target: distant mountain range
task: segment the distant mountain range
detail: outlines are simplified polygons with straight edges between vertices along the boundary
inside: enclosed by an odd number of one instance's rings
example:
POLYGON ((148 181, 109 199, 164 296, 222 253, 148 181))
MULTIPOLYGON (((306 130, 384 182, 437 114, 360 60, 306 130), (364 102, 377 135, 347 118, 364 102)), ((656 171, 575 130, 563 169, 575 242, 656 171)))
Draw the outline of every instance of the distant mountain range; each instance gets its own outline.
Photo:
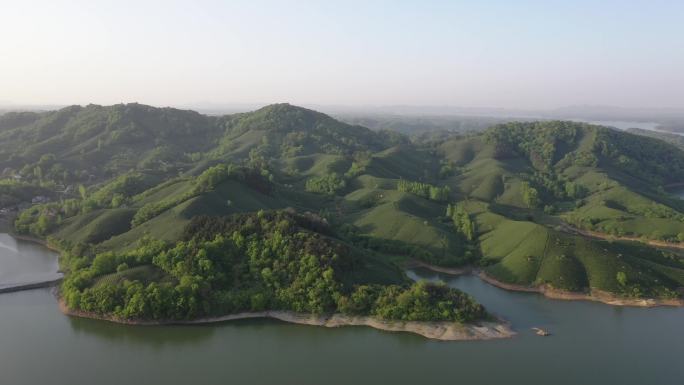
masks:
MULTIPOLYGON (((445 117, 450 116, 492 117, 497 118, 539 118, 562 119, 605 120, 638 121, 684 121, 684 108, 632 108, 613 106, 585 105, 566 106, 552 109, 524 109, 477 107, 463 107, 448 105, 383 105, 367 106, 304 104, 303 106, 333 115, 348 116, 367 116, 380 115, 445 117)), ((220 115, 252 111, 267 105, 267 103, 198 103, 181 105, 181 108, 191 109, 208 115, 220 115)), ((26 105, 0 104, 0 111, 47 111, 66 107, 63 105, 26 105)))

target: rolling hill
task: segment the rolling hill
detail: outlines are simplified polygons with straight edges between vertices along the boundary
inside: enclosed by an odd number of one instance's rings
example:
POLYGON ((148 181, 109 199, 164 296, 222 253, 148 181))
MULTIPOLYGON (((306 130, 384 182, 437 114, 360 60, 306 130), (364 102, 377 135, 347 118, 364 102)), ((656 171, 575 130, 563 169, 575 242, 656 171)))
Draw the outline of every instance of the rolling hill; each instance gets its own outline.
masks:
MULTIPOLYGON (((19 213, 15 223, 17 231, 46 238, 66 252, 66 275, 86 274, 83 283, 69 289, 82 294, 101 280, 92 265, 107 259, 129 261, 106 269, 107 281, 118 287, 140 282, 146 271, 152 276, 144 284, 173 281, 174 269, 141 256, 145 263, 129 262, 150 242, 163 242, 162 251, 187 242, 188 229, 200 218, 242 218, 289 213, 320 218, 328 224, 321 236, 355 250, 354 268, 341 267, 339 280, 348 282, 347 291, 359 285, 404 282, 397 265, 415 258, 438 266, 476 266, 497 281, 528 287, 545 287, 583 293, 601 292, 627 298, 681 298, 684 284, 684 202, 667 192, 668 187, 684 182, 684 150, 660 140, 581 123, 554 121, 498 124, 480 133, 438 136, 428 141, 413 141, 402 135, 342 123, 324 114, 286 104, 270 105, 254 112, 212 117, 192 112, 135 105, 69 107, 56 112, 7 114, 0 118, 0 162, 5 170, 4 184, 22 192, 29 186, 50 194, 50 202, 32 205, 19 213)), ((268 228, 268 238, 278 235, 268 228)))

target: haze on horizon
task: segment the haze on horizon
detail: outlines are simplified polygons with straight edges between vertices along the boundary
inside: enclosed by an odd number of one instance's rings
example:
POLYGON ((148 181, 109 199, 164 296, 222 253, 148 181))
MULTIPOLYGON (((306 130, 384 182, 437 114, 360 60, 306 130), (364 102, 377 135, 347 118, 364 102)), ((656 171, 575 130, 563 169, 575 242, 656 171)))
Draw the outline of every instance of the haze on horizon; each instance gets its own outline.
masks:
POLYGON ((299 1, 295 3, 274 1, 136 1, 34 0, 33 2, 3 1, 0 33, 0 104, 45 105, 134 102, 171 106, 284 103, 311 105, 440 105, 532 109, 579 105, 606 105, 633 108, 684 108, 684 23, 684 1, 492 1, 488 2, 442 1, 299 1))

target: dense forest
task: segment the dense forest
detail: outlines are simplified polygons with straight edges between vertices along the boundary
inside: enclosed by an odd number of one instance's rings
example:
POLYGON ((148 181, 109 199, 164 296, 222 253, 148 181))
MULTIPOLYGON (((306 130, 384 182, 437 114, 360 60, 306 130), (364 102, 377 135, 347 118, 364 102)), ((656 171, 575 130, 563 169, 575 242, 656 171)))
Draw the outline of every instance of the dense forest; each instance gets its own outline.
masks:
POLYGON ((143 238, 136 249, 126 252, 108 252, 97 254, 91 259, 68 252, 63 260, 69 274, 62 287, 62 293, 69 308, 133 319, 191 319, 196 317, 273 309, 319 314, 337 312, 356 315, 371 315, 384 319, 414 321, 447 321, 470 322, 487 317, 483 307, 461 292, 443 285, 422 283, 394 285, 357 281, 354 272, 364 268, 364 262, 351 247, 326 235, 331 230, 323 219, 313 215, 305 216, 283 211, 259 212, 252 214, 244 214, 225 217, 196 217, 186 226, 183 239, 172 244, 143 238))
POLYGON ((558 121, 501 123, 480 132, 444 133, 415 137, 343 123, 321 113, 285 104, 268 106, 253 112, 209 117, 190 111, 129 104, 110 106, 71 106, 58 111, 10 113, 0 116, 0 200, 3 215, 12 219, 16 232, 46 239, 62 251, 61 265, 67 275, 60 292, 70 308, 133 319, 184 319, 246 311, 273 309, 322 314, 336 312, 399 320, 438 320, 468 322, 487 317, 485 310, 465 294, 438 284, 410 283, 401 268, 413 260, 440 266, 472 266, 498 281, 530 287, 546 287, 590 294, 595 291, 631 298, 681 298, 684 284, 684 203, 671 190, 684 182, 684 151, 672 143, 589 124, 558 121))

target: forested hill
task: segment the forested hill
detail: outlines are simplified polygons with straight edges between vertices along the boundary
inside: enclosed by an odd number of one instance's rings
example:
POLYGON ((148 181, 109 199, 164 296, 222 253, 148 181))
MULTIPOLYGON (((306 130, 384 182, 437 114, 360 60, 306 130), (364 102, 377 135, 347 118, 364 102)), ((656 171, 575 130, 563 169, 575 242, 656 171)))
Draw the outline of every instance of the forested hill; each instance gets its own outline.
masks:
POLYGON ((684 135, 680 133, 668 132, 646 130, 644 129, 633 128, 626 130, 629 132, 637 135, 655 138, 659 139, 668 143, 674 144, 680 148, 684 149, 684 135))
POLYGON ((202 115, 196 112, 169 108, 159 108, 138 104, 122 104, 110 106, 70 106, 54 112, 36 113, 29 112, 9 113, 0 116, 0 161, 3 166, 5 176, 16 175, 28 180, 47 179, 65 184, 101 181, 134 170, 154 170, 158 172, 175 173, 189 170, 203 161, 239 160, 245 158, 292 156, 315 153, 350 154, 357 151, 377 151, 387 146, 388 138, 366 128, 344 124, 320 113, 286 104, 271 105, 253 112, 216 117, 202 115))
MULTIPOLYGON (((589 294, 607 292, 619 297, 680 300, 684 283, 684 202, 667 189, 684 181, 684 150, 662 141, 593 125, 560 121, 498 124, 481 133, 439 135, 413 141, 404 135, 345 124, 318 112, 284 104, 268 106, 253 112, 213 117, 187 111, 132 105, 69 107, 55 112, 6 114, 0 118, 0 198, 5 210, 16 214, 16 231, 45 238, 63 250, 71 307, 127 316, 157 317, 139 297, 161 293, 184 303, 166 308, 164 316, 193 316, 233 309, 262 309, 266 306, 293 309, 293 302, 281 289, 308 295, 308 304, 294 309, 331 311, 348 308, 344 298, 359 302, 365 315, 384 308, 382 300, 403 301, 416 295, 426 300, 413 315, 407 307, 389 318, 438 319, 434 306, 458 299, 461 310, 472 306, 458 294, 434 288, 409 288, 399 267, 412 259, 443 266, 477 266, 492 278, 510 284, 567 290, 589 294), (327 271, 330 262, 347 255, 353 263, 337 265, 325 283, 294 269, 304 262, 315 271, 327 271), (258 223, 268 228, 250 236, 250 260, 226 259, 221 255, 244 254, 246 245, 237 233, 258 223), (303 214, 327 225, 313 237, 306 226, 285 235, 284 231, 303 214), (201 222, 210 227, 210 237, 188 239, 187 234, 201 222), (175 255, 172 265, 155 258, 153 254, 175 255), (283 261, 269 251, 281 248, 289 253, 283 261), (307 239, 311 241, 301 254, 296 246, 307 239), (212 236, 224 237, 218 247, 212 236)), ((459 319, 451 308, 446 319, 459 319)))
POLYGON ((100 177, 109 176, 136 168, 157 167, 165 161, 175 163, 183 160, 188 154, 207 151, 221 135, 213 119, 195 112, 166 108, 157 108, 136 104, 105 106, 96 105, 67 107, 57 111, 44 113, 6 114, 0 118, 0 160, 24 177, 29 177, 36 165, 41 167, 44 175, 56 179, 62 174, 64 182, 82 181, 91 174, 100 177))
POLYGON ((684 181, 684 153, 674 145, 654 138, 648 138, 604 127, 581 123, 557 121, 553 122, 510 123, 494 126, 485 133, 485 139, 496 145, 497 157, 504 158, 512 153, 526 157, 537 170, 548 171, 553 169, 560 170, 573 166, 588 166, 622 172, 651 183, 664 184, 684 181))

